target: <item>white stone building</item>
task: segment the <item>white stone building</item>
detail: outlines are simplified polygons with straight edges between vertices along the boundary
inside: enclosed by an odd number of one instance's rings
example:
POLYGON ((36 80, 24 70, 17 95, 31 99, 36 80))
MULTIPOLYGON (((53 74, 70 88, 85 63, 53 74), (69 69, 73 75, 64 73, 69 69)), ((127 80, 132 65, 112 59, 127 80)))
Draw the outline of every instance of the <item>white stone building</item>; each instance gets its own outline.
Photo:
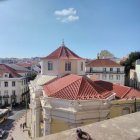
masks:
POLYGON ((97 60, 93 60, 89 62, 86 66, 86 72, 87 76, 93 80, 101 80, 119 84, 124 85, 125 81, 125 76, 124 67, 117 63, 111 60, 107 59, 95 59, 97 60))
POLYGON ((135 63, 136 67, 135 70, 131 69, 130 72, 130 77, 129 84, 132 88, 133 87, 137 89, 140 89, 140 59, 139 59, 137 60, 136 61, 136 65, 135 63))
POLYGON ((24 95, 28 90, 29 92, 28 85, 28 81, 26 76, 21 76, 17 71, 10 67, 4 64, 0 64, 0 106, 6 106, 10 104, 14 104, 13 105, 17 103, 21 103, 24 99, 25 98, 24 95))

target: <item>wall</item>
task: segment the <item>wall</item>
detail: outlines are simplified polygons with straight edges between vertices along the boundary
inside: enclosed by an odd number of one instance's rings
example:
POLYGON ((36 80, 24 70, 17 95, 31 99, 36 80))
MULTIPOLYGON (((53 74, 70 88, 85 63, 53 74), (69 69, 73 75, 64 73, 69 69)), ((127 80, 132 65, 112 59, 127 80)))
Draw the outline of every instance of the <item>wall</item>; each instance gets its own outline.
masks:
MULTIPOLYGON (((125 99, 121 99, 123 100, 116 100, 112 101, 112 105, 110 109, 110 118, 112 118, 123 115, 123 109, 127 107, 128 108, 130 108, 130 113, 134 113, 135 111, 135 100, 133 99, 127 99, 129 100, 125 99)), ((136 99, 137 109, 138 110, 140 110, 140 99, 136 99)))

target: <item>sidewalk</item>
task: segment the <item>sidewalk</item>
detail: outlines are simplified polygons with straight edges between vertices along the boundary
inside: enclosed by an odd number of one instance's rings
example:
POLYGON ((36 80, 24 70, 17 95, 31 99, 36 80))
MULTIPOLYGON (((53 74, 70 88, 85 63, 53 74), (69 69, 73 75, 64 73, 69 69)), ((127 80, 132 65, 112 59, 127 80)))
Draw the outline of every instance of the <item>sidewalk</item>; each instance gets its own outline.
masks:
POLYGON ((20 126, 21 122, 23 124, 25 121, 25 113, 17 122, 16 120, 15 125, 12 131, 11 129, 8 137, 8 140, 10 140, 10 134, 12 136, 14 140, 31 140, 28 135, 28 132, 30 124, 29 118, 30 114, 29 110, 27 113, 27 128, 23 129, 25 130, 21 129, 20 130, 20 126))

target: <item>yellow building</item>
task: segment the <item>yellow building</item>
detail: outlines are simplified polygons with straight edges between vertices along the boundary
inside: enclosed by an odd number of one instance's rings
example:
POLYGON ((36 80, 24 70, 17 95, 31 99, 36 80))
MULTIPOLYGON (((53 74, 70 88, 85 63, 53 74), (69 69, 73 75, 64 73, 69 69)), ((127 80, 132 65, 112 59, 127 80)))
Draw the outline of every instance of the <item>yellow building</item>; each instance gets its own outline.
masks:
POLYGON ((119 100, 115 100, 111 102, 110 114, 110 118, 113 118, 119 116, 128 114, 133 113, 139 111, 140 111, 140 98, 126 98, 119 100))
POLYGON ((69 73, 80 75, 84 75, 85 73, 85 59, 84 59, 80 57, 65 46, 64 42, 62 42, 61 46, 53 52, 47 56, 41 59, 41 74, 44 75, 55 75, 59 76, 69 73))
POLYGON ((65 130, 100 121, 125 114, 131 113, 139 110, 139 99, 134 100, 134 97, 140 97, 140 92, 128 87, 122 85, 99 80, 97 81, 93 81, 85 76, 85 60, 80 57, 70 50, 63 43, 60 47, 46 57, 42 58, 41 63, 41 75, 38 75, 36 79, 30 82, 30 97, 31 101, 30 105, 31 117, 31 134, 32 138, 36 138, 65 130))

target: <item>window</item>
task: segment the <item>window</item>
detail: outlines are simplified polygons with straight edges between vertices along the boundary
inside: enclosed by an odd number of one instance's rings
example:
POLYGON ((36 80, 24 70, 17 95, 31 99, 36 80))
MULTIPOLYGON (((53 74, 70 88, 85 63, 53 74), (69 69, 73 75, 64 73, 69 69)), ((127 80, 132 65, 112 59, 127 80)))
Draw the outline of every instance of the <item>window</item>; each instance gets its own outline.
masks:
POLYGON ((81 71, 83 71, 83 62, 81 62, 81 71))
POLYGON ((14 90, 12 90, 12 95, 15 95, 16 91, 14 90))
POLYGON ((65 65, 65 71, 71 71, 71 62, 66 62, 65 65))
POLYGON ((140 105, 136 107, 136 111, 140 111, 140 105))
POLYGON ((106 72, 106 68, 103 68, 103 72, 106 72))
POLYGON ((53 63, 50 61, 48 61, 48 71, 54 70, 53 69, 53 63))
POLYGON ((110 72, 113 72, 113 68, 110 68, 110 72))
POLYGON ((120 75, 116 75, 116 80, 120 80, 120 75))
POLYGON ((107 79, 106 78, 106 74, 103 74, 102 77, 103 80, 107 79))
POLYGON ((15 81, 12 81, 12 86, 15 87, 15 81))
POLYGON ((8 82, 4 82, 5 87, 8 87, 8 82))
POLYGON ((117 73, 121 72, 120 71, 120 68, 117 68, 117 73))
POLYGON ((109 79, 112 80, 113 80, 113 75, 109 75, 109 79))
POLYGON ((130 114, 130 108, 128 107, 127 107, 123 108, 123 110, 122 115, 129 114, 130 114))
POLYGON ((4 93, 4 95, 8 95, 8 90, 5 90, 4 93))

